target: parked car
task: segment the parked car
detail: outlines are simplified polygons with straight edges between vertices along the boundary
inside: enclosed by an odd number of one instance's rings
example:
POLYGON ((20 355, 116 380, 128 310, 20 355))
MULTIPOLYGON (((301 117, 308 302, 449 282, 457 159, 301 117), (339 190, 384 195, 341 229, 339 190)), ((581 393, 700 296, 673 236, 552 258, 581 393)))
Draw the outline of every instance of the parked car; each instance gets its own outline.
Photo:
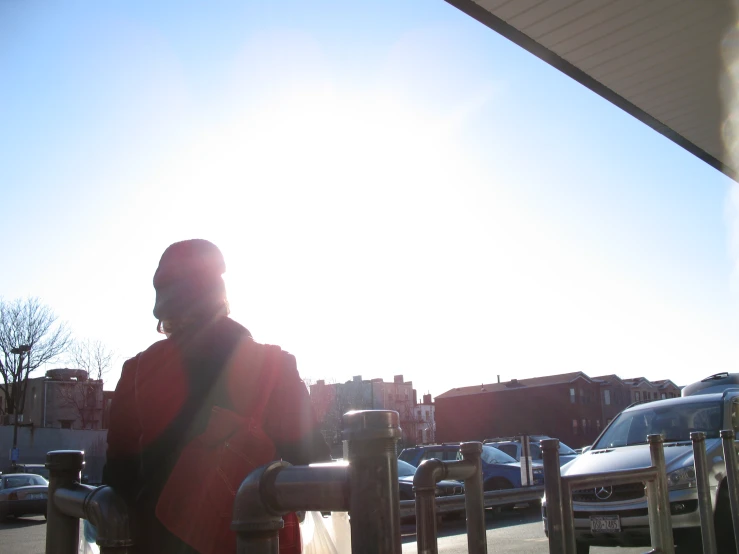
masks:
MULTIPOLYGON (((522 454, 522 444, 520 439, 488 439, 484 443, 501 450, 519 462, 522 454)), ((550 437, 542 435, 533 435, 529 437, 530 450, 532 461, 542 461, 542 456, 540 444, 541 441, 550 437)), ((560 465, 561 466, 571 461, 579 455, 576 451, 560 441, 559 445, 560 465)))
MULTIPOLYGON (((739 383, 727 374, 717 374, 683 390, 685 396, 633 405, 622 412, 606 427, 591 449, 561 468, 562 475, 578 475, 641 468, 651 465, 650 450, 646 438, 648 434, 663 434, 672 527, 675 543, 685 552, 700 552, 702 548, 694 463, 690 433, 697 430, 705 433, 710 492, 719 551, 733 551, 732 524, 722 443, 718 433, 723 429, 739 430, 739 383)), ((592 546, 650 546, 647 498, 641 481, 628 484, 573 491, 573 506, 578 554, 587 554, 592 546)), ((546 498, 542 504, 545 532, 547 528, 546 498)))
MULTIPOLYGON (((500 450, 488 445, 483 445, 482 460, 483 482, 485 491, 517 488, 522 486, 520 463, 500 450)), ((434 458, 447 461, 461 459, 461 454, 459 444, 443 444, 441 445, 424 445, 404 449, 399 455, 399 459, 417 467, 424 460, 434 458)), ((539 485, 543 484, 543 467, 541 461, 532 463, 533 470, 534 484, 539 485)))
POLYGON ((39 475, 22 473, 0 474, 0 520, 9 516, 40 515, 46 517, 47 507, 48 481, 39 475))
MULTIPOLYGON (((402 460, 398 460, 399 494, 401 500, 411 500, 415 498, 413 491, 413 478, 418 468, 402 460)), ((462 482, 453 480, 442 480, 437 483, 436 490, 436 496, 445 496, 460 495, 464 494, 464 486, 462 482)))
POLYGON ((11 473, 19 473, 32 474, 39 475, 48 481, 50 476, 49 471, 44 464, 22 463, 17 463, 12 467, 11 473))

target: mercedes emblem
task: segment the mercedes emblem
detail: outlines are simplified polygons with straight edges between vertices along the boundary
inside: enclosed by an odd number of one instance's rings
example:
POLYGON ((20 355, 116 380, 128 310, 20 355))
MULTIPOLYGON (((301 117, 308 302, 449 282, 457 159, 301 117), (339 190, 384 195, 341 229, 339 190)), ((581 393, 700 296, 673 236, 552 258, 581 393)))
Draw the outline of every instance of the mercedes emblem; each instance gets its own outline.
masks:
POLYGON ((594 489, 596 497, 601 500, 606 500, 610 498, 613 494, 613 490, 611 486, 601 486, 594 489))

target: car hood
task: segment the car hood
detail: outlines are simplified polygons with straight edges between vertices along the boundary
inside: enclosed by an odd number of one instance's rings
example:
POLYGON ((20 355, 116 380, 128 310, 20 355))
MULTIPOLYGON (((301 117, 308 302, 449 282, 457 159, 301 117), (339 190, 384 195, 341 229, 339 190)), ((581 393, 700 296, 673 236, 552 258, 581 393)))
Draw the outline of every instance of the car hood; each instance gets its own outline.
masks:
MULTIPOLYGON (((596 450, 592 450, 578 456, 572 461, 561 468, 562 475, 577 475, 615 471, 647 467, 651 466, 650 446, 647 444, 596 450)), ((687 442, 679 443, 665 443, 664 450, 666 468, 667 472, 692 463, 693 459, 692 443, 687 442)), ((720 439, 706 439, 707 452, 711 452, 720 443, 720 439)))

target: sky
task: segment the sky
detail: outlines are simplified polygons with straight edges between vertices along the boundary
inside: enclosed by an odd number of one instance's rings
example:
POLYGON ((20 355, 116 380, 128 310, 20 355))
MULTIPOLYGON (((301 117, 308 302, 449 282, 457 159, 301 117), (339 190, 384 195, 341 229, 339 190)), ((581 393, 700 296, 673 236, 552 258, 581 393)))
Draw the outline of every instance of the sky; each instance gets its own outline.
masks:
POLYGON ((732 181, 650 128, 442 0, 214 2, 113 0, 102 2, 2 0, 0 4, 0 234, 4 238, 0 293, 5 300, 37 296, 81 339, 100 340, 117 354, 104 388, 114 389, 122 362, 157 340, 152 278, 162 251, 174 241, 206 237, 224 251, 231 314, 261 342, 277 344, 296 355, 303 378, 343 381, 355 375, 391 380, 398 373, 434 396, 456 387, 576 371, 688 383, 720 371, 735 371, 739 342, 739 196, 732 181))

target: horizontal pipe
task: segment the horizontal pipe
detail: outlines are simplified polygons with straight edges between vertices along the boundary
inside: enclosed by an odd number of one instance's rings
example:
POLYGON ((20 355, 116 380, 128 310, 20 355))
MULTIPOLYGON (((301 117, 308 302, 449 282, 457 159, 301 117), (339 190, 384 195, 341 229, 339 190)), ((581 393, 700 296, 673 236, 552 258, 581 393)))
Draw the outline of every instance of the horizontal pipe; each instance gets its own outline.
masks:
POLYGON ((87 485, 83 485, 79 483, 72 483, 72 484, 58 488, 53 493, 53 501, 57 509, 65 515, 81 519, 85 519, 85 504, 89 495, 95 491, 95 488, 87 485))
POLYGON ((322 464, 310 466, 292 466, 283 468, 277 475, 272 490, 273 494, 270 501, 279 512, 310 511, 349 511, 349 466, 345 464, 322 464))
MULTIPOLYGON (((486 508, 496 506, 510 504, 511 501, 518 502, 529 502, 541 500, 544 494, 544 487, 541 486, 512 489, 507 489, 495 491, 489 491, 484 493, 484 504, 486 508)), ((465 495, 450 495, 452 496, 436 497, 435 500, 437 514, 456 512, 465 510, 465 495)), ((409 517, 415 515, 415 500, 402 500, 400 504, 401 517, 409 517)))
POLYGON ((604 486, 613 486, 632 483, 641 481, 642 482, 651 481, 657 479, 657 470, 653 467, 642 468, 609 472, 603 472, 580 475, 562 476, 562 483, 567 485, 571 490, 578 490, 579 487, 586 487, 599 485, 604 486))
POLYGON ((467 460, 460 460, 458 461, 451 461, 445 462, 446 476, 445 474, 444 479, 463 481, 474 476, 477 468, 475 464, 467 460))

